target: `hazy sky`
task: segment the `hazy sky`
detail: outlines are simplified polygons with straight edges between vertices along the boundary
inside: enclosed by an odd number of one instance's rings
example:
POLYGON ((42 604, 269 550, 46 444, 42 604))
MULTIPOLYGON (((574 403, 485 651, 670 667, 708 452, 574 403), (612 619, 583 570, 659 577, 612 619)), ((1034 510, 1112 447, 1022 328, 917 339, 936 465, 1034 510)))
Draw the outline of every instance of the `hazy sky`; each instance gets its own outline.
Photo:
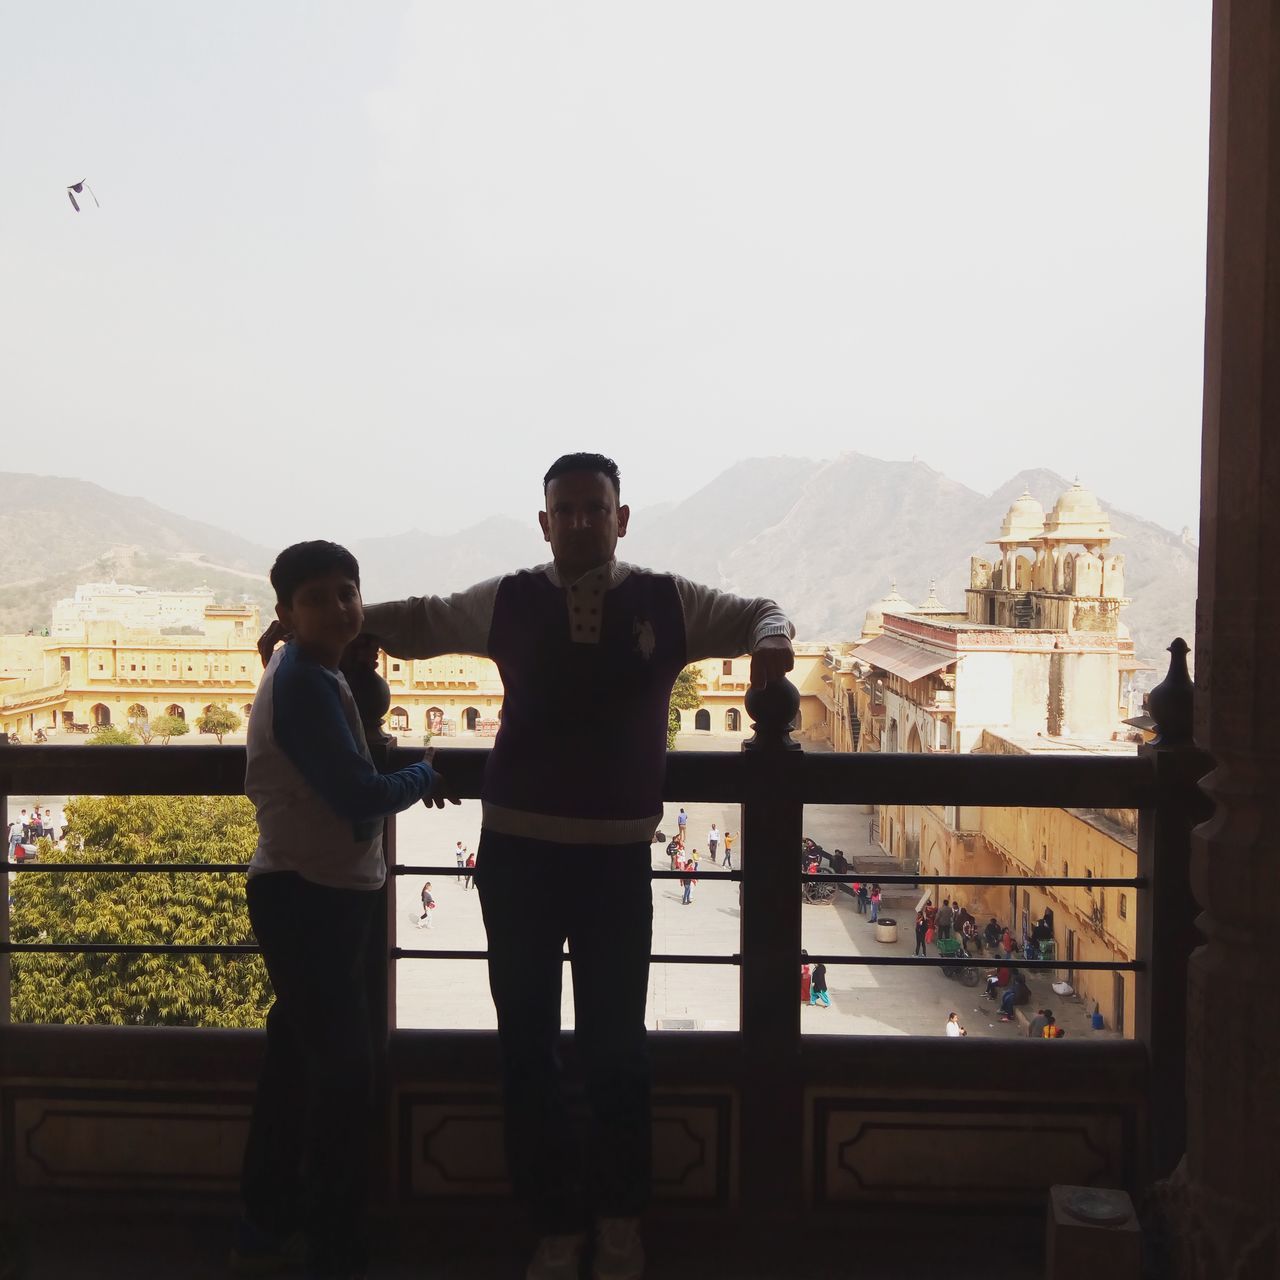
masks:
POLYGON ((82 477, 265 540, 455 529, 493 512, 532 513, 549 459, 574 447, 613 452, 635 506, 686 495, 746 456, 912 455, 985 492, 1024 466, 1047 465, 1170 527, 1196 524, 1201 400, 1210 0, 885 0, 385 3, 0 0, 0 468, 82 477), (86 177, 103 205, 74 214, 63 188, 86 177))

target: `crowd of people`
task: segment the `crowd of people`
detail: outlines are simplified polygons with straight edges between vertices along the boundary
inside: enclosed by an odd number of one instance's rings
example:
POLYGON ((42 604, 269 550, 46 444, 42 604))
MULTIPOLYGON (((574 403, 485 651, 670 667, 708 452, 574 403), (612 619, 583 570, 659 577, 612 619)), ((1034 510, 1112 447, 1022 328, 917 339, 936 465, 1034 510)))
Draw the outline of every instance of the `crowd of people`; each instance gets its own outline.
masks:
POLYGON ((7 829, 8 859, 11 863, 30 856, 29 852, 42 837, 58 842, 64 834, 63 816, 60 812, 56 818, 51 807, 34 806, 30 811, 22 807, 18 816, 9 821, 7 829))

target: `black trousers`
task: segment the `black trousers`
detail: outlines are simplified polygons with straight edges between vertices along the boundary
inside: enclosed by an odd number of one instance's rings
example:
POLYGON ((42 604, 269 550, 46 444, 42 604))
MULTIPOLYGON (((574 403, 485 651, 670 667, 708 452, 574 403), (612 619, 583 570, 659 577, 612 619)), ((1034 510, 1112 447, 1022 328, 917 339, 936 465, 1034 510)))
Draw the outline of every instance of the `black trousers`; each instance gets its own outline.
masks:
POLYGON ((650 1072, 646 1041, 645 1015, 652 931, 650 846, 564 846, 483 831, 474 872, 488 938, 490 983, 498 1017, 503 1072, 507 1158, 515 1193, 529 1206, 538 1232, 556 1235, 584 1230, 593 1216, 637 1216, 649 1198, 651 1170, 650 1072), (589 1113, 585 1152, 579 1142, 564 1099, 558 1051, 564 943, 567 938, 572 958, 576 1044, 582 1060, 589 1113))
POLYGON ((247 880, 249 918, 264 955, 276 999, 267 1017, 267 1049, 255 1101, 242 1172, 242 1194, 247 1217, 260 1229, 286 1234, 300 1227, 306 1234, 309 1266, 321 1274, 345 1274, 365 1266, 367 1251, 366 1219, 376 1037, 370 1019, 367 999, 370 927, 383 899, 377 891, 339 890, 314 884, 293 873, 269 873, 247 880))

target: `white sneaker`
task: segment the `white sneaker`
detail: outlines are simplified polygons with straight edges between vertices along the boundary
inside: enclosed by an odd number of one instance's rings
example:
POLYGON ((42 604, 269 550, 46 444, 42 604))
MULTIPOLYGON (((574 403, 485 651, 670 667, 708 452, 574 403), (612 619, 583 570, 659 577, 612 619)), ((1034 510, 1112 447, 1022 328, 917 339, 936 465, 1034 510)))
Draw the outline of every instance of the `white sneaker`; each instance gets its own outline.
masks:
POLYGON ((539 1241, 533 1257, 526 1271, 526 1280, 579 1280, 582 1260, 585 1244, 585 1235, 581 1234, 543 1236, 539 1241))
POLYGON ((597 1223, 592 1274, 594 1280, 639 1280, 643 1277, 645 1257, 639 1230, 639 1218, 603 1218, 597 1223))

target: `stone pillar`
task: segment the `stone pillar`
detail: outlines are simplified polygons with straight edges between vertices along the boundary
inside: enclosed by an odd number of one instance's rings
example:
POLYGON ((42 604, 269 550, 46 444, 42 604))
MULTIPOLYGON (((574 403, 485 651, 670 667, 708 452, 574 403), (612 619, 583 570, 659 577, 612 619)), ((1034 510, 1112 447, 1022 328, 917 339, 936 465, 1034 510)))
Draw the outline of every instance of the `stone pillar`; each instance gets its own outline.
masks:
POLYGON ((1275 579, 1280 557, 1280 101, 1280 0, 1214 0, 1206 334, 1195 737, 1217 763, 1203 785, 1217 811, 1192 837, 1192 888, 1203 910, 1197 922, 1205 942, 1190 959, 1187 1058, 1187 1153, 1166 1191, 1179 1275, 1213 1280, 1271 1280, 1278 1275, 1277 1226, 1280 1220, 1280 1044, 1275 955, 1280 903, 1280 664, 1280 596, 1275 579))

